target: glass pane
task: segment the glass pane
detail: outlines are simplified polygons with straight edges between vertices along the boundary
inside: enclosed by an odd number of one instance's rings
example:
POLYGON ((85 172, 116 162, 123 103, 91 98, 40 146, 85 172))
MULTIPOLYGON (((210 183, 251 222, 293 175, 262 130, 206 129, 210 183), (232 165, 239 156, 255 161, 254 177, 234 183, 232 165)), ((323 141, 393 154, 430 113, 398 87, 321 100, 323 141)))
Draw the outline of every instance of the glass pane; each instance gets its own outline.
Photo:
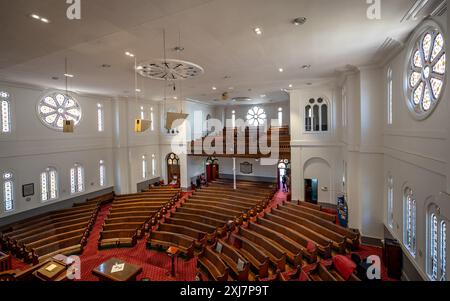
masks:
POLYGON ((11 181, 7 181, 5 182, 4 183, 4 194, 5 210, 6 212, 14 210, 13 209, 13 182, 11 181))
POLYGON ((328 131, 328 109, 327 105, 322 105, 321 108, 322 119, 321 120, 322 126, 321 124, 322 130, 323 131, 328 131))
POLYGON ((422 58, 421 58, 419 50, 417 50, 414 55, 413 59, 413 63, 415 67, 422 68, 423 64, 422 63, 422 58))
POLYGON ((311 106, 307 106, 305 109, 305 131, 306 131, 310 132, 312 129, 312 111, 311 106))
POLYGON ((319 110, 319 106, 317 105, 316 104, 313 108, 313 121, 314 125, 313 127, 314 131, 320 131, 320 121, 319 110))
POLYGON ((439 58, 438 62, 434 65, 433 70, 435 72, 439 74, 444 74, 446 69, 446 55, 445 53, 439 58))
POLYGON ((422 81, 417 88, 414 93, 414 104, 416 104, 416 105, 420 103, 423 97, 424 84, 422 81))
POLYGON ((71 192, 73 195, 76 191, 76 185, 75 172, 75 168, 71 168, 70 173, 70 178, 71 192))
POLYGON ((8 133, 11 131, 10 120, 10 106, 9 101, 5 100, 2 100, 1 103, 1 114, 2 128, 2 132, 4 133, 8 133))
POLYGON ((444 40, 442 34, 438 34, 434 42, 432 54, 431 59, 431 61, 434 61, 443 48, 444 42, 444 40))
POLYGON ((83 169, 80 165, 77 169, 77 191, 80 192, 84 191, 84 176, 83 169))
POLYGON ((440 273, 441 275, 440 280, 443 281, 447 281, 446 266, 446 258, 447 260, 446 253, 446 227, 446 223, 442 221, 441 226, 441 240, 440 244, 441 248, 440 253, 440 273))
POLYGON ((431 223, 430 232, 431 236, 430 239, 431 271, 431 275, 430 275, 432 280, 437 280, 438 266, 438 231, 437 218, 435 214, 431 214, 431 223))
POLYGON ((426 86, 424 96, 423 103, 423 108, 426 112, 427 111, 430 109, 431 105, 431 92, 427 85, 427 88, 426 86))
POLYGON ((431 50, 432 37, 431 34, 427 33, 424 38, 423 41, 423 46, 422 44, 424 56, 426 61, 429 61, 431 50))
POLYGON ((57 190, 56 175, 56 171, 50 171, 50 199, 56 199, 57 197, 57 190))
POLYGON ((42 173, 41 176, 41 200, 43 201, 47 201, 48 197, 47 182, 47 173, 42 173))
POLYGON ((432 78, 430 82, 432 87, 433 93, 435 99, 438 99, 441 93, 442 88, 443 84, 443 82, 442 81, 438 79, 432 78))
POLYGON ((410 77, 410 85, 411 87, 415 87, 419 82, 421 78, 421 74, 417 72, 413 72, 410 77))

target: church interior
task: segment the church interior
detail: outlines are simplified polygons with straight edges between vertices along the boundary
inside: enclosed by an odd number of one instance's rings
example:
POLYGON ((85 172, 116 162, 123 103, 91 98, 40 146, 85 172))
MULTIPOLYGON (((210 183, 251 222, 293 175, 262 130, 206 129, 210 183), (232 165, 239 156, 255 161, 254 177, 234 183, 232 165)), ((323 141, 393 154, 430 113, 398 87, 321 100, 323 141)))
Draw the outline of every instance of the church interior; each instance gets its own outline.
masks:
POLYGON ((41 282, 163 281, 192 282, 248 281, 257 283, 326 281, 331 282, 362 282, 449 281, 447 226, 450 220, 450 106, 446 67, 446 46, 449 41, 447 0, 130 0, 0 0, 0 250, 0 282, 32 281, 41 282))

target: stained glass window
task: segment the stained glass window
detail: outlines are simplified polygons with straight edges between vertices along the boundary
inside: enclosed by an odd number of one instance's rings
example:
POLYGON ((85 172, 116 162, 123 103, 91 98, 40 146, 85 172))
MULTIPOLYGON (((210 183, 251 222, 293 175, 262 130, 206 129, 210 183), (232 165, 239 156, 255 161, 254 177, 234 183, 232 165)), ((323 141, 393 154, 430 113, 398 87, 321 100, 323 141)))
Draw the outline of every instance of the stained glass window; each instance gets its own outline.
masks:
POLYGON ((84 191, 84 170, 82 166, 78 164, 76 164, 71 168, 70 173, 71 194, 79 193, 84 191))
POLYGON ((41 184, 41 199, 43 202, 57 199, 58 195, 57 173, 56 169, 51 167, 49 167, 42 173, 41 174, 40 180, 41 184))
POLYGON ((248 111, 246 118, 249 125, 257 127, 260 126, 264 125, 265 121, 266 123, 267 116, 263 108, 256 106, 255 106, 248 111))
POLYGON ((1 123, 1 133, 10 133, 11 131, 11 112, 10 99, 10 95, 9 93, 4 91, 0 91, 0 107, 1 113, 0 117, 1 123))
POLYGON ((14 187, 13 174, 10 172, 7 172, 3 173, 3 190, 4 208, 5 212, 9 212, 14 210, 14 187))
POLYGON ((442 96, 442 91, 444 84, 446 72, 446 57, 445 42, 442 33, 437 29, 433 28, 426 31, 419 37, 414 46, 410 60, 407 76, 408 87, 407 92, 410 108, 417 116, 422 117, 428 116, 437 104, 442 96))
POLYGON ((414 197, 413 192, 409 187, 405 191, 405 204, 404 227, 404 243, 406 247, 413 256, 417 255, 416 254, 416 201, 414 197))
POLYGON ((63 127, 64 120, 70 120, 74 121, 74 126, 78 125, 81 119, 82 115, 81 107, 78 103, 76 99, 69 95, 65 93, 53 92, 49 93, 41 99, 38 105, 38 113, 41 120, 48 127, 53 129, 62 131, 63 127))

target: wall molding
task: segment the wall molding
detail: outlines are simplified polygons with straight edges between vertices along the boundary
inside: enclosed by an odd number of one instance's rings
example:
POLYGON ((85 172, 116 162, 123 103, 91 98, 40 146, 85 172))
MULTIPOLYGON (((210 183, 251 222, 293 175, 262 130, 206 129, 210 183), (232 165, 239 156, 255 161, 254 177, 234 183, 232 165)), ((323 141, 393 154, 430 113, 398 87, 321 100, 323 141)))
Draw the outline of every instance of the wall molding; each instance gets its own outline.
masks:
POLYGON ((448 139, 448 135, 446 131, 434 130, 426 131, 428 130, 401 130, 387 129, 383 132, 385 136, 396 136, 407 137, 416 138, 427 139, 446 140, 448 139))

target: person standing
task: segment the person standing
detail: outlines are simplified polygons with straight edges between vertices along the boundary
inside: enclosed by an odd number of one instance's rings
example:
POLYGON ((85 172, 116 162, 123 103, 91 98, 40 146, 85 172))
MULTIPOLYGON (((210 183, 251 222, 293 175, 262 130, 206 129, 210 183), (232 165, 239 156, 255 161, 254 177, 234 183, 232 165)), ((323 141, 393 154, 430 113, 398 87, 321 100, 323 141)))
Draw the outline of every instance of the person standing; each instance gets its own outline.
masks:
POLYGON ((282 178, 282 186, 283 192, 288 192, 286 191, 287 187, 287 179, 286 175, 283 175, 282 178))

